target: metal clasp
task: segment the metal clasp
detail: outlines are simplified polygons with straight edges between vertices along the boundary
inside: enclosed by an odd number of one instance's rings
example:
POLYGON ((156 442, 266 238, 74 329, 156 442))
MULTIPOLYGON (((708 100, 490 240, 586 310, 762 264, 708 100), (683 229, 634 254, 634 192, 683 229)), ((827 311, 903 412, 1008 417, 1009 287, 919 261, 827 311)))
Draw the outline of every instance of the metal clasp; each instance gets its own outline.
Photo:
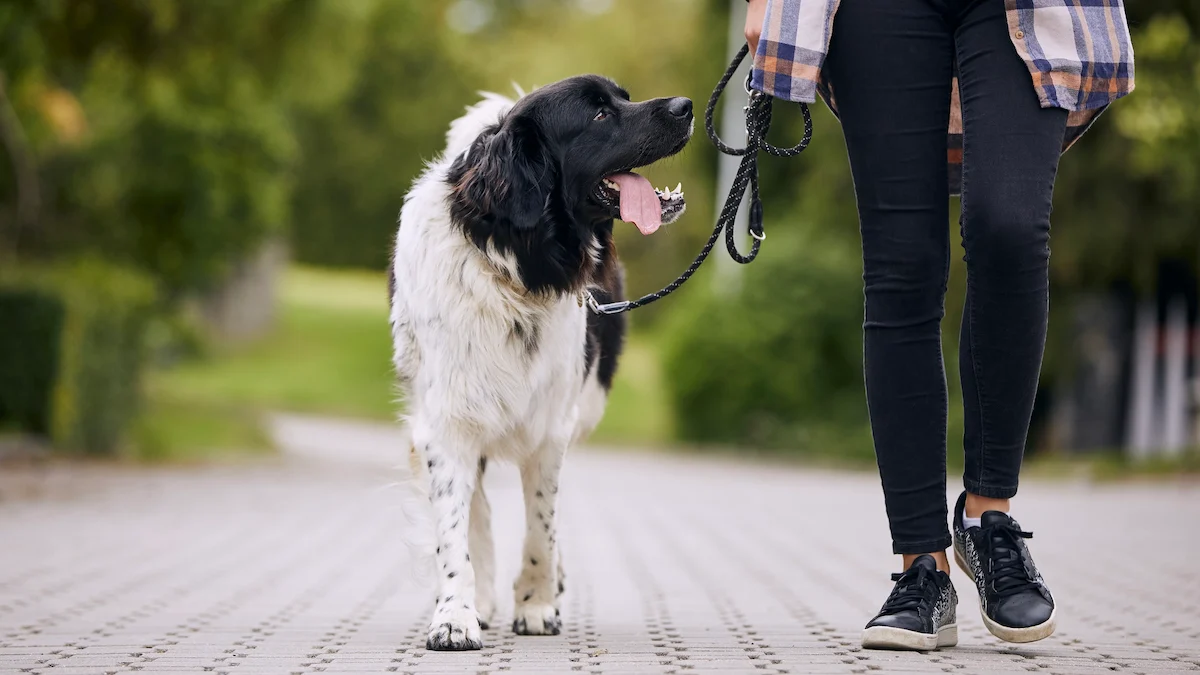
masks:
POLYGON ((592 312, 602 315, 611 315, 620 313, 627 310, 631 303, 628 301, 621 301, 610 303, 599 303, 591 292, 584 290, 584 297, 589 308, 592 312))

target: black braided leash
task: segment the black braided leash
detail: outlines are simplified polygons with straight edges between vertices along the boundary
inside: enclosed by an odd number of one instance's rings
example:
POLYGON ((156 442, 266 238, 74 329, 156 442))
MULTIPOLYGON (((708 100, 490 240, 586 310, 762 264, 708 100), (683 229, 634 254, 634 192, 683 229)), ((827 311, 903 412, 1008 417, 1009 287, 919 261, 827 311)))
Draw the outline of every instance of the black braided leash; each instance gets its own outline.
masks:
POLYGON ((763 227, 763 211, 759 193, 758 170, 758 155, 761 150, 778 157, 795 157, 807 148, 812 136, 812 120, 807 104, 799 103, 806 128, 801 141, 793 147, 779 148, 766 140, 772 117, 772 97, 747 87, 749 102, 745 108, 747 135, 746 148, 731 148, 718 135, 714 126, 715 109, 725 88, 748 53, 749 47, 744 45, 734 58, 710 97, 705 114, 705 125, 708 136, 722 154, 742 157, 732 185, 711 236, 698 255, 685 271, 663 289, 632 301, 623 301, 600 304, 588 290, 584 295, 588 307, 597 314, 617 314, 647 305, 669 295, 683 285, 698 269, 708 256, 724 230, 727 251, 732 259, 741 264, 748 264, 757 257, 761 243, 766 237, 763 227), (742 255, 737 248, 734 225, 738 209, 748 188, 750 193, 749 231, 753 240, 748 254, 742 255))

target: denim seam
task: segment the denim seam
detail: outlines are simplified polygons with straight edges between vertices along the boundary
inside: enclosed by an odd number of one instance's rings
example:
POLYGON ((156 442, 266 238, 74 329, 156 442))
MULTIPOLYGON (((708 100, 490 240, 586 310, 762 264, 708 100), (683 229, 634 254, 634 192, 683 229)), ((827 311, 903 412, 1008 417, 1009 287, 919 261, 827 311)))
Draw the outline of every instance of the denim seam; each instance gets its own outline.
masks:
POLYGON ((1016 495, 1018 489, 1018 485, 1006 486, 986 486, 976 481, 967 478, 964 482, 964 487, 968 492, 982 497, 996 499, 1009 499, 1016 495))
MULTIPOLYGON (((967 317, 970 329, 969 347, 971 352, 970 364, 975 382, 979 427, 979 467, 976 482, 980 487, 987 488, 984 477, 987 455, 987 432, 984 422, 986 418, 984 407, 984 393, 977 360, 975 315, 976 303, 972 302, 973 288, 970 262, 968 259, 966 291, 967 317)), ((973 166, 973 162, 968 165, 968 144, 965 129, 969 114, 967 97, 961 94, 963 83, 960 76, 959 82, 960 92, 960 108, 964 126, 963 143, 962 183, 961 188, 963 211, 960 217, 965 247, 968 222, 966 207, 970 173, 968 166, 973 166)), ((956 60, 960 55, 959 43, 955 41, 956 60)))
MULTIPOLYGON (((943 478, 943 492, 947 481, 949 440, 948 436, 949 396, 949 384, 946 373, 945 356, 942 349, 941 321, 939 321, 939 344, 938 355, 939 363, 943 376, 945 396, 942 401, 943 405, 941 412, 943 421, 942 438, 943 446, 941 456, 941 471, 943 478)), ((943 281, 939 290, 941 299, 941 316, 944 320, 945 315, 946 297, 951 269, 951 243, 949 235, 944 248, 943 281)))
POLYGON ((903 541, 893 540, 893 554, 916 554, 938 552, 949 548, 952 542, 952 539, 947 529, 945 534, 933 539, 929 539, 912 541, 903 541))

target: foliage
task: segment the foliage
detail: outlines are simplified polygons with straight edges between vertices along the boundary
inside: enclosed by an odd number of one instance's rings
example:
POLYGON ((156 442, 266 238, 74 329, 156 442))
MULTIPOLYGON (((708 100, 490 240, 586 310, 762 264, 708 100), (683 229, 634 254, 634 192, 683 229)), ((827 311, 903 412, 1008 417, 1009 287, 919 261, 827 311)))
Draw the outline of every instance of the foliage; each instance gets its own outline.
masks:
MULTIPOLYGON (((440 32, 443 11, 434 3, 394 3, 377 17, 367 39, 368 64, 359 75, 344 106, 304 117, 301 136, 304 158, 295 199, 295 250, 303 262, 384 268, 402 196, 427 159, 439 152, 448 123, 477 98, 473 90, 481 88, 512 95, 514 83, 526 90, 586 71, 610 75, 629 89, 636 99, 682 94, 694 99, 700 112, 723 68, 727 2, 714 0, 706 2, 618 0, 606 11, 581 11, 583 2, 493 3, 494 21, 487 31, 458 39, 440 32), (637 22, 628 22, 631 12, 640 16, 637 22)), ((713 211, 712 188, 716 154, 699 133, 688 150, 643 172, 658 185, 683 183, 690 199, 686 220, 651 237, 640 237, 632 227, 618 227, 617 237, 633 291, 663 284, 696 253, 707 234, 713 211)), ((653 315, 657 308, 640 313, 639 321, 653 315)))
POLYGON ((5 329, 0 332, 0 428, 10 427, 36 433, 47 434, 50 427, 50 399, 58 369, 58 337, 62 332, 63 305, 55 295, 42 289, 16 282, 7 274, 0 284, 0 316, 5 317, 5 329))
POLYGON ((42 269, 7 271, 0 280, 5 315, 23 333, 22 340, 5 340, 0 362, 4 367, 1 416, 12 416, 11 422, 20 429, 49 435, 57 447, 86 454, 112 454, 120 449, 128 425, 136 413, 139 405, 146 328, 155 299, 152 285, 139 274, 94 261, 84 261, 42 269))
MULTIPOLYGON (((688 441, 794 448, 817 452, 849 450, 825 447, 835 438, 861 440, 865 424, 860 343, 854 337, 862 317, 862 297, 857 283, 859 266, 853 249, 835 243, 817 247, 817 236, 780 238, 744 276, 740 288, 728 294, 717 291, 690 297, 666 326, 670 337, 665 347, 665 361, 680 437, 688 441)), ((860 444, 853 450, 870 455, 870 444, 860 444)))
POLYGON ((342 104, 299 115, 298 132, 302 154, 293 201, 294 253, 303 263, 384 269, 389 256, 401 200, 410 182, 441 149, 449 121, 458 116, 466 105, 473 102, 478 84, 472 61, 453 57, 449 40, 441 26, 441 3, 415 2, 390 2, 382 4, 359 39, 364 43, 360 66, 352 75, 342 104))
MULTIPOLYGON (((154 276, 171 297, 218 282, 232 264, 288 222, 297 148, 291 120, 296 111, 330 105, 342 97, 347 73, 361 51, 355 46, 377 1, 344 3, 333 0, 273 0, 166 3, 143 0, 25 0, 0 6, 0 71, 6 73, 15 107, 38 156, 45 194, 43 220, 37 231, 20 233, 21 252, 48 257, 86 249, 140 267, 154 276)), ((10 202, 12 180, 0 168, 0 202, 10 202)))
POLYGON ((1200 244, 1200 124, 1195 112, 1200 106, 1200 12, 1150 12, 1147 7, 1131 7, 1131 20, 1135 22, 1136 91, 1105 112, 1080 143, 1063 157, 1056 189, 1053 280, 1060 289, 1103 288, 1115 281, 1126 280, 1146 289, 1154 283, 1158 260, 1182 255, 1194 265, 1200 244))

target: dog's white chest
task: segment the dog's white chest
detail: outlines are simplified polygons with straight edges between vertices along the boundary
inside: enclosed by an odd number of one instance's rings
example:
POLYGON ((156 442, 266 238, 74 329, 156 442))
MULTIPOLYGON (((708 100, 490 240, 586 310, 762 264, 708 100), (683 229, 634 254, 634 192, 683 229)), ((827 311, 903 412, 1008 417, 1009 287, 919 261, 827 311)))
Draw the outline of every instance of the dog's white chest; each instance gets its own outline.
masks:
POLYGON ((550 441, 569 439, 576 427, 578 399, 583 388, 586 309, 568 297, 549 301, 532 300, 505 283, 494 262, 488 260, 445 221, 444 209, 436 209, 436 185, 415 187, 415 196, 405 205, 397 245, 392 316, 396 368, 408 393, 409 416, 452 426, 488 442, 489 454, 520 455, 550 441), (431 193, 428 200, 421 187, 431 193))

